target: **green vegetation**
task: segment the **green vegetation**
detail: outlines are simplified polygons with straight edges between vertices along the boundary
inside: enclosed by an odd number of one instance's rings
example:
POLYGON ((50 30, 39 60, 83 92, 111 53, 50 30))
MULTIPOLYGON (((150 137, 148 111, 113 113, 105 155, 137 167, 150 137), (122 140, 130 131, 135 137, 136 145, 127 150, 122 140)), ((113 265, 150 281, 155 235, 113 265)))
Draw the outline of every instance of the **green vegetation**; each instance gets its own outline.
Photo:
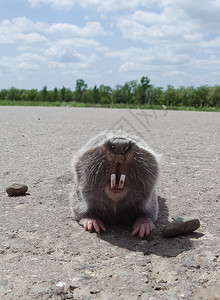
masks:
POLYGON ((159 109, 163 108, 179 110, 193 110, 216 111, 220 111, 220 86, 214 86, 212 87, 205 85, 196 88, 194 87, 180 87, 176 89, 169 84, 166 89, 160 87, 156 87, 150 84, 150 79, 147 77, 142 77, 139 83, 135 80, 127 82, 123 85, 116 85, 114 89, 109 86, 104 85, 96 86, 89 88, 83 79, 77 79, 74 92, 70 88, 62 87, 61 89, 55 88, 49 91, 45 85, 40 92, 36 89, 27 90, 23 89, 18 89, 13 87, 8 90, 4 89, 0 91, 0 105, 35 106, 55 106, 78 107, 103 107, 132 108, 159 109))

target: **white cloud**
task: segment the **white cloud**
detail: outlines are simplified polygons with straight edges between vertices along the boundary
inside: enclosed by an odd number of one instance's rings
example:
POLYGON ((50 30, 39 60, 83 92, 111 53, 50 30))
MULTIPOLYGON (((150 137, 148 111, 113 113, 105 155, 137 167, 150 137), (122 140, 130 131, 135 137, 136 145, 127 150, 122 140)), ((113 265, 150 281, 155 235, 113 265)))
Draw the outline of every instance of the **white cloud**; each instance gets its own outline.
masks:
POLYGON ((83 62, 90 63, 95 61, 98 57, 94 53, 87 55, 81 53, 76 50, 75 46, 73 41, 69 40, 63 40, 59 41, 55 44, 45 51, 45 53, 49 60, 55 61, 61 63, 74 63, 83 62))
POLYGON ((67 10, 71 9, 74 5, 76 1, 74 0, 29 0, 29 2, 33 8, 39 4, 43 4, 50 5, 55 8, 58 9, 62 9, 67 10))
POLYGON ((103 35, 107 34, 104 30, 100 23, 96 22, 87 22, 85 26, 80 28, 80 27, 77 26, 72 24, 60 23, 53 24, 48 27, 47 32, 47 33, 52 34, 61 35, 64 37, 80 36, 81 37, 89 37, 99 35, 103 35))
POLYGON ((10 58, 6 56, 1 56, 0 59, 0 71, 2 74, 9 73, 7 72, 11 71, 11 65, 12 65, 10 61, 10 58))
POLYGON ((196 31, 196 27, 184 19, 184 16, 176 15, 170 12, 154 13, 150 13, 143 11, 139 10, 133 14, 120 17, 118 17, 117 22, 117 26, 122 34, 123 37, 136 41, 142 41, 140 42, 151 44, 155 42, 159 44, 159 42, 170 42, 179 43, 196 42, 201 41, 202 37, 201 33, 196 31))
POLYGON ((43 58, 41 58, 31 53, 27 53, 19 56, 13 57, 1 57, 0 60, 0 70, 3 74, 6 73, 26 71, 36 71, 40 69, 40 64, 38 63, 44 61, 43 58))
POLYGON ((149 7, 149 5, 154 1, 136 0, 129 0, 131 1, 123 0, 110 0, 106 1, 98 0, 79 0, 80 5, 81 5, 84 7, 96 7, 97 10, 103 12, 108 12, 126 10, 130 10, 135 9, 139 6, 149 7))
POLYGON ((104 46, 99 42, 93 39, 83 38, 72 38, 70 39, 73 44, 76 48, 82 48, 86 49, 89 48, 93 49, 97 51, 107 51, 108 49, 108 48, 104 46))
POLYGON ((214 38, 213 40, 205 41, 201 42, 200 45, 201 47, 210 48, 219 48, 216 50, 219 50, 220 48, 220 37, 216 37, 218 38, 214 38))
POLYGON ((104 81, 107 76, 113 84, 128 78, 133 79, 140 78, 144 73, 151 78, 168 78, 165 84, 172 83, 181 85, 187 80, 201 80, 202 76, 209 81, 219 81, 220 31, 220 1, 216 0, 193 2, 189 0, 133 0, 129 1, 121 0, 29 0, 25 2, 32 5, 32 12, 36 12, 33 7, 38 6, 38 10, 44 13, 38 18, 46 22, 34 22, 31 18, 23 17, 0 21, 0 43, 3 56, 0 56, 0 69, 11 74, 24 70, 25 74, 37 73, 46 74, 43 79, 68 74, 84 74, 87 78, 93 76, 104 81), (60 13, 43 5, 62 10, 74 10, 60 13), (73 11, 73 21, 62 21, 71 16, 73 11), (60 22, 52 22, 56 17, 60 22))
POLYGON ((53 61, 49 63, 50 67, 54 68, 55 69, 63 71, 65 73, 72 73, 73 71, 75 72, 81 69, 85 69, 88 68, 88 63, 84 62, 73 63, 69 63, 53 61))
POLYGON ((35 23, 24 17, 22 18, 16 18, 11 21, 9 20, 3 20, 0 24, 0 44, 12 44, 16 42, 29 43, 33 43, 46 42, 47 38, 42 34, 40 34, 35 31, 43 31, 45 27, 46 26, 41 23, 35 23))
POLYGON ((31 33, 24 35, 25 34, 21 34, 19 39, 25 43, 30 43, 30 44, 34 43, 38 43, 45 42, 48 40, 45 37, 37 33, 31 33))
POLYGON ((138 6, 147 7, 152 3, 156 1, 152 0, 129 0, 131 1, 123 0, 110 0, 106 1, 100 0, 29 0, 29 3, 34 7, 40 4, 50 5, 55 8, 60 9, 68 10, 72 8, 77 3, 81 6, 85 8, 96 8, 94 9, 100 12, 108 12, 124 10, 129 10, 137 8, 138 6))
POLYGON ((25 52, 23 53, 18 56, 17 56, 16 60, 18 61, 33 62, 37 63, 44 62, 47 60, 41 55, 31 52, 25 52))
MULTIPOLYGON (((123 13, 141 8, 149 8, 152 4, 156 5, 162 9, 165 13, 164 17, 168 20, 171 16, 171 21, 174 18, 178 18, 179 14, 185 15, 185 18, 196 24, 199 24, 199 26, 203 26, 207 22, 212 29, 216 29, 216 25, 219 25, 220 5, 219 0, 209 0, 208 2, 205 0, 200 0, 199 3, 195 1, 187 0, 143 0, 110 0, 106 1, 100 0, 27 0, 33 8, 34 7, 41 4, 48 5, 57 9, 66 10, 70 10, 77 4, 84 8, 90 8, 101 13, 116 12, 123 11, 123 13), (166 17, 166 13, 170 17, 166 17)), ((154 13, 148 13, 148 18, 154 18, 154 13)))
POLYGON ((51 24, 44 22, 34 22, 25 17, 8 20, 3 20, 0 24, 0 44, 8 45, 13 44, 13 51, 17 51, 17 55, 11 56, 0 57, 0 69, 1 73, 8 73, 12 72, 14 74, 22 72, 52 72, 62 74, 66 74, 76 72, 80 73, 80 70, 89 69, 92 64, 99 60, 98 53, 106 51, 107 47, 103 47, 99 42, 91 38, 95 36, 104 36, 107 34, 99 22, 88 22, 82 27, 73 24, 63 23, 55 23, 51 24))
POLYGON ((48 39, 47 36, 54 35, 58 38, 62 37, 80 37, 87 38, 93 36, 104 35, 108 34, 99 22, 87 22, 84 27, 80 27, 72 24, 62 23, 56 23, 52 24, 36 22, 37 23, 33 22, 25 17, 21 18, 16 18, 11 20, 3 20, 0 24, 0 44, 10 44, 14 43, 18 41, 26 43, 32 43, 47 42, 48 39))
MULTIPOLYGON (((185 1, 163 0, 158 2, 162 10, 151 12, 145 11, 140 9, 133 13, 126 14, 115 18, 115 24, 124 39, 131 43, 138 45, 137 47, 131 47, 118 51, 108 51, 107 56, 114 57, 121 60, 120 71, 125 74, 146 72, 148 74, 159 74, 165 77, 170 74, 170 79, 176 81, 176 79, 185 80, 188 74, 189 81, 192 79, 191 74, 198 73, 194 78, 198 78, 200 72, 207 72, 208 67, 211 72, 211 68, 219 70, 219 64, 213 55, 219 56, 220 52, 217 48, 220 44, 219 36, 215 37, 215 32, 220 33, 220 18, 215 18, 211 21, 211 15, 216 16, 215 9, 220 15, 220 2, 212 1, 207 11, 207 20, 204 16, 205 8, 193 2, 193 8, 191 11, 192 1, 185 1), (217 22, 219 24, 214 31, 210 29, 217 22), (212 35, 208 34, 212 31, 212 35)), ((209 6, 206 2, 205 7, 209 6)))
POLYGON ((107 48, 101 46, 100 43, 92 39, 84 39, 78 38, 75 38, 71 39, 61 39, 56 41, 52 41, 50 45, 47 49, 50 51, 50 49, 55 49, 53 48, 60 49, 81 49, 79 48, 87 49, 91 48, 99 51, 102 50, 106 50, 107 48))
MULTIPOLYGON (((205 24, 209 26, 218 25, 220 24, 219 13, 220 15, 220 1, 218 0, 211 0, 207 2, 206 0, 200 0, 199 4, 199 6, 197 2, 188 0, 184 0, 176 1, 172 0, 172 6, 179 10, 183 10, 188 18, 189 19, 193 22, 199 24, 201 27, 205 24)), ((216 28, 218 31, 219 29, 216 28)))
POLYGON ((151 48, 137 48, 132 47, 119 51, 109 52, 106 54, 108 57, 112 57, 119 58, 122 62, 119 70, 122 72, 132 72, 136 70, 139 72, 143 70, 155 70, 155 69, 159 70, 164 69, 170 66, 174 67, 181 64, 185 64, 190 61, 190 56, 182 53, 176 54, 178 55, 173 55, 173 51, 168 46, 166 49, 162 48, 155 49, 155 48, 149 49, 151 48))
POLYGON ((40 69, 39 65, 31 63, 24 62, 20 62, 20 63, 15 64, 14 68, 16 72, 17 71, 21 70, 28 71, 36 71, 40 69))
MULTIPOLYGON (((147 46, 143 48, 137 47, 131 47, 118 51, 107 51, 106 56, 111 58, 118 59, 122 62, 119 67, 119 72, 125 76, 127 80, 132 80, 140 74, 147 74, 153 80, 154 84, 162 85, 166 85, 171 82, 175 85, 191 85, 214 84, 218 82, 218 78, 220 71, 220 64, 219 55, 215 55, 210 49, 208 44, 206 50, 198 44, 192 45, 176 45, 168 43, 161 43, 160 45, 156 44, 151 44, 151 48, 147 46)), ((219 43, 219 40, 216 40, 216 44, 219 43)))

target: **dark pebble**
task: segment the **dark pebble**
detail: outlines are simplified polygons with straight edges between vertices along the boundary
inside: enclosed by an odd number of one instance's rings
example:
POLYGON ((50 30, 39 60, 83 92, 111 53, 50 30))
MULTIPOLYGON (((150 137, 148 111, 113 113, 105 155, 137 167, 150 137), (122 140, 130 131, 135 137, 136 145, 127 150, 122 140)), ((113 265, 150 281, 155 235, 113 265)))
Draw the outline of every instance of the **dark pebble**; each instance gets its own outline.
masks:
POLYGON ((25 195, 28 190, 28 186, 24 184, 14 183, 6 188, 6 192, 7 192, 9 196, 14 196, 25 195))
POLYGON ((200 227, 200 222, 198 219, 190 217, 184 216, 183 217, 179 217, 176 219, 171 223, 163 227, 162 234, 164 237, 172 237, 180 235, 187 234, 191 233, 200 227))

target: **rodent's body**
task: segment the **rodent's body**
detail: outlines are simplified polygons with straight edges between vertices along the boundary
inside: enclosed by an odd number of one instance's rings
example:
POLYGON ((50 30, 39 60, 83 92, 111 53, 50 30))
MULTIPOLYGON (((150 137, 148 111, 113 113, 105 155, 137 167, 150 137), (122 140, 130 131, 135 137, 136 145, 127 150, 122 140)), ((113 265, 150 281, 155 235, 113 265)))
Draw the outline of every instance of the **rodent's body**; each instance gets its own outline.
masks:
MULTIPOLYGON (((151 224, 151 230, 153 226, 153 222, 157 219, 158 211, 158 202, 155 188, 158 177, 159 169, 157 156, 148 146, 145 142, 138 138, 124 133, 103 132, 88 142, 79 152, 75 157, 73 162, 74 176, 74 188, 71 200, 71 206, 75 220, 81 223, 87 229, 92 227, 85 226, 81 220, 93 220, 100 221, 99 225, 105 223, 131 224, 138 220, 146 220, 143 223, 151 224)), ((101 225, 98 231, 92 225, 97 232, 103 230, 101 225)))

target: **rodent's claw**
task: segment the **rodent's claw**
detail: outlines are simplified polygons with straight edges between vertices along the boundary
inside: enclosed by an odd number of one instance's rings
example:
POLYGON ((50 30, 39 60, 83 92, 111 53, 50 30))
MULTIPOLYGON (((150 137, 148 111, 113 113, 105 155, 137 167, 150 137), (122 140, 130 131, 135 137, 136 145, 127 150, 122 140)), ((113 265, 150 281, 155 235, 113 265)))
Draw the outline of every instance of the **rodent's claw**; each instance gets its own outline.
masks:
POLYGON ((102 231, 106 232, 106 229, 103 222, 98 219, 92 218, 84 218, 80 220, 80 225, 82 225, 85 229, 86 230, 90 231, 91 233, 93 230, 94 229, 99 235, 101 232, 102 231))
POLYGON ((150 234, 151 232, 154 227, 154 225, 152 221, 148 218, 138 218, 134 224, 132 228, 133 230, 131 235, 133 236, 137 234, 138 234, 140 239, 141 239, 145 236, 151 235, 150 234))

